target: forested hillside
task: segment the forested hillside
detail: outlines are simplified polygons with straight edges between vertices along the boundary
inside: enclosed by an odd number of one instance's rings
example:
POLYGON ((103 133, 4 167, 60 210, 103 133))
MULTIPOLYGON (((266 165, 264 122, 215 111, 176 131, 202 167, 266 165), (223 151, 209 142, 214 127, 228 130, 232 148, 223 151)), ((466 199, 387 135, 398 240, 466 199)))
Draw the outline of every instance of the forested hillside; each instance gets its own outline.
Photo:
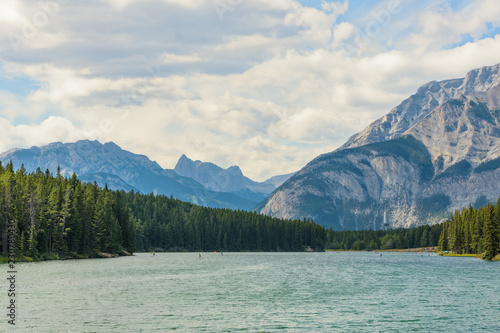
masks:
POLYGON ((123 254, 139 251, 161 250, 168 251, 237 251, 241 250, 256 251, 303 251, 307 248, 323 250, 326 239, 326 229, 312 222, 283 220, 248 212, 206 208, 163 196, 147 195, 99 188, 96 183, 83 183, 75 176, 64 178, 58 171, 55 177, 48 171, 43 172, 39 169, 29 175, 23 167, 15 171, 12 162, 3 167, 0 163, 0 223, 2 252, 7 255, 9 226, 15 225, 15 253, 18 258, 23 256, 42 259, 63 257, 95 257, 100 253, 123 254))
POLYGON ((500 197, 495 205, 489 203, 482 207, 476 209, 471 206, 460 211, 455 211, 450 220, 444 224, 442 233, 439 242, 439 251, 449 251, 456 254, 481 254, 483 259, 490 260, 500 253, 500 197))
POLYGON ((131 192, 123 195, 134 216, 138 218, 137 229, 137 249, 142 250, 154 249, 158 250, 222 251, 302 251, 307 247, 317 250, 323 250, 326 242, 326 229, 310 221, 286 220, 265 216, 254 212, 239 211, 202 207, 164 196, 146 195, 138 195, 131 192))

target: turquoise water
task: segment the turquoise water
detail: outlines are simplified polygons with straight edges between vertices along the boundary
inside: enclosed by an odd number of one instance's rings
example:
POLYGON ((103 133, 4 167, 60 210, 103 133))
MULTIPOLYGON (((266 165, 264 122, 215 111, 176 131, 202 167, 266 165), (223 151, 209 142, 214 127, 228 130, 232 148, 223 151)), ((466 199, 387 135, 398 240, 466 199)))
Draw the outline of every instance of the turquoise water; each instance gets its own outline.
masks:
MULTIPOLYGON (((17 314, 15 330, 7 322, 7 283, 3 277, 0 286, 2 291, 0 306, 5 309, 0 326, 0 332, 163 332, 173 330, 180 332, 489 332, 500 332, 500 262, 486 262, 472 258, 456 258, 409 254, 343 253, 328 252, 324 253, 245 253, 203 254, 203 260, 198 260, 198 253, 166 254, 138 254, 132 257, 105 259, 21 263, 17 265, 17 314)), ((3 264, 2 271, 6 277, 6 268, 3 264)))

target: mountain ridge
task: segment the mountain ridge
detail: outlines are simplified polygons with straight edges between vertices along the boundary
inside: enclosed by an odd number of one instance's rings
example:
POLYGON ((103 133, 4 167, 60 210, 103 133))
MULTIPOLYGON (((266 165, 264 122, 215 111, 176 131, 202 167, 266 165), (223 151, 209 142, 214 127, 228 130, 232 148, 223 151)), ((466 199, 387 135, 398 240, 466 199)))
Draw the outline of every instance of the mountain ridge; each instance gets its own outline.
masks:
POLYGON ((317 222, 340 230, 369 228, 381 229, 386 214, 392 227, 405 227, 427 223, 432 224, 444 220, 451 211, 468 205, 497 199, 500 191, 500 64, 471 70, 465 78, 430 82, 420 87, 418 91, 388 113, 351 138, 337 150, 318 156, 280 187, 256 209, 260 212, 277 217, 298 218, 312 218, 317 222))
MULTIPOLYGON (((182 176, 191 178, 198 182, 210 190, 216 191, 233 193, 250 200, 256 201, 256 205, 266 198, 269 194, 275 190, 277 186, 271 183, 261 182, 254 181, 245 176, 239 167, 235 165, 224 169, 211 162, 203 162, 199 160, 193 161, 183 154, 179 159, 173 171, 182 176)), ((274 176, 278 178, 283 176, 274 176)))
POLYGON ((150 160, 147 156, 133 153, 122 149, 113 142, 101 143, 97 141, 81 140, 73 143, 66 143, 56 142, 40 147, 34 146, 27 149, 14 148, 0 154, 0 161, 6 163, 12 161, 17 168, 23 165, 28 172, 33 172, 39 167, 55 173, 59 165, 63 175, 70 176, 73 172, 86 181, 97 181, 100 186, 107 184, 113 189, 138 190, 147 194, 151 193, 172 196, 182 200, 209 207, 251 210, 257 203, 231 193, 211 191, 191 178, 183 177, 177 174, 172 170, 164 169, 156 162, 150 160))
POLYGON ((455 99, 467 94, 476 93, 480 94, 500 85, 500 64, 491 66, 487 66, 469 71, 464 78, 452 79, 440 81, 431 81, 419 87, 416 93, 412 95, 390 111, 390 112, 372 123, 360 132, 350 137, 345 144, 341 146, 338 150, 349 148, 369 143, 391 139, 403 133, 421 120, 434 109, 446 101, 451 99, 455 99))
POLYGON ((239 166, 234 165, 226 169, 221 168, 212 162, 191 161, 184 153, 177 163, 175 169, 164 169, 155 161, 150 160, 146 155, 137 154, 124 150, 113 142, 100 143, 99 141, 82 140, 72 143, 55 142, 42 146, 33 146, 29 148, 13 148, 0 154, 0 161, 7 162, 11 160, 19 167, 22 163, 28 172, 34 171, 38 168, 47 169, 54 174, 60 166, 62 175, 69 176, 74 172, 81 180, 91 182, 95 181, 101 186, 107 185, 112 189, 170 195, 189 202, 221 208, 225 208, 251 210, 278 186, 287 179, 290 175, 281 175, 272 177, 272 182, 256 182, 244 176, 239 166))

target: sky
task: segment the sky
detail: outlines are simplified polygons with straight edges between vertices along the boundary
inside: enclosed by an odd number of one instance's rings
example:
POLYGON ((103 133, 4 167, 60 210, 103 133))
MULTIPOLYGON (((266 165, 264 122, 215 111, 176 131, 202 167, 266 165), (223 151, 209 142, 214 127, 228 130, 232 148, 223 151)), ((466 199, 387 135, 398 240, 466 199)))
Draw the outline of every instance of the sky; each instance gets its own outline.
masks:
POLYGON ((259 182, 276 175, 297 171, 318 155, 335 150, 350 137, 387 113, 428 81, 464 77, 470 69, 500 63, 500 7, 497 0, 389 0, 385 1, 253 0, 10 0, 0 2, 0 151, 44 145, 55 141, 72 142, 83 139, 115 142, 124 149, 150 157, 165 168, 173 168, 183 153, 192 159, 213 162, 225 168, 237 164, 247 176, 259 182))

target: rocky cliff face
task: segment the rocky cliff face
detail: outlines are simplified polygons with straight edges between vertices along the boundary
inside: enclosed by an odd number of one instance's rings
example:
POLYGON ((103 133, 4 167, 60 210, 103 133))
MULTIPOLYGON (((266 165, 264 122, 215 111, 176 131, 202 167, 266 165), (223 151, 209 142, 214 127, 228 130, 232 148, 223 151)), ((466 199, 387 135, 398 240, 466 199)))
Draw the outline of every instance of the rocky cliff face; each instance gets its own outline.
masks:
MULTIPOLYGON (((421 121, 438 106, 451 99, 455 99, 460 98, 464 95, 473 95, 479 97, 497 89, 500 84, 500 65, 479 68, 471 71, 464 78, 447 80, 438 82, 434 81, 428 83, 422 86, 418 89, 417 93, 411 96, 389 112, 387 115, 375 121, 365 129, 359 133, 351 137, 340 149, 351 148, 356 147, 370 143, 388 140, 395 138, 401 135, 413 126, 421 121)), ((496 93, 495 102, 498 102, 498 95, 496 93)))
POLYGON ((312 218, 317 222, 340 230, 357 229, 379 229, 383 227, 385 213, 388 223, 394 227, 436 223, 448 217, 450 212, 470 204, 482 204, 488 201, 496 201, 500 193, 500 65, 470 71, 466 78, 429 83, 421 87, 417 93, 360 133, 354 136, 339 150, 317 157, 285 183, 258 208, 262 213, 285 218, 312 218))

